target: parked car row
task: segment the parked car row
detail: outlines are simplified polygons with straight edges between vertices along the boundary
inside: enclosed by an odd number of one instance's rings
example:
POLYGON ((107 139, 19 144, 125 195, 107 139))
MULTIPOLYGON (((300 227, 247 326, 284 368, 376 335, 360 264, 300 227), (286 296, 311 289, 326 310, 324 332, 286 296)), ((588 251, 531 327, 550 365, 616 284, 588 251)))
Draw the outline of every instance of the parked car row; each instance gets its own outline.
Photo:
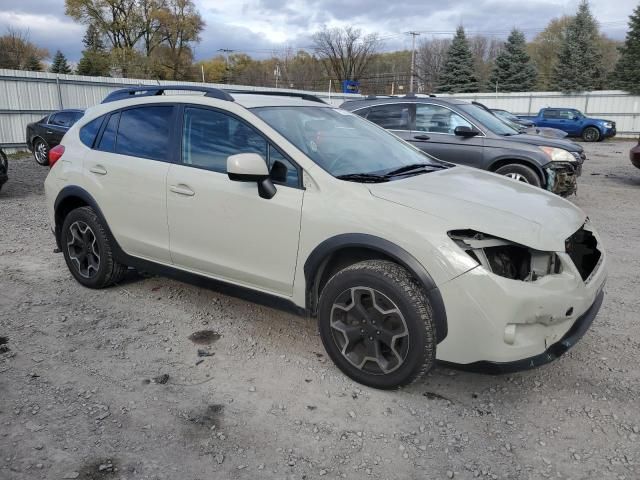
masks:
POLYGON ((528 134, 510 126, 482 105, 449 98, 407 96, 403 97, 374 97, 344 102, 341 107, 392 131, 396 135, 438 159, 474 167, 505 175, 516 180, 546 189, 562 196, 567 196, 575 193, 585 157, 583 148, 578 144, 564 140, 528 134))
POLYGON ((203 87, 145 87, 117 90, 83 116, 49 152, 51 169, 45 183, 48 213, 55 238, 73 278, 88 288, 104 288, 118 282, 130 267, 188 272, 284 299, 317 319, 321 339, 330 358, 347 376, 370 387, 393 388, 413 382, 433 368, 436 359, 471 370, 502 372, 536 367, 560 357, 582 337, 600 309, 606 277, 605 254, 598 235, 582 210, 544 188, 564 195, 573 188, 584 156, 578 144, 519 133, 476 104, 432 98, 368 99, 335 108, 314 97, 283 93, 235 93, 203 87), (523 182, 455 163, 463 163, 506 174, 523 182), (187 90, 188 95, 168 95, 172 90, 187 90))

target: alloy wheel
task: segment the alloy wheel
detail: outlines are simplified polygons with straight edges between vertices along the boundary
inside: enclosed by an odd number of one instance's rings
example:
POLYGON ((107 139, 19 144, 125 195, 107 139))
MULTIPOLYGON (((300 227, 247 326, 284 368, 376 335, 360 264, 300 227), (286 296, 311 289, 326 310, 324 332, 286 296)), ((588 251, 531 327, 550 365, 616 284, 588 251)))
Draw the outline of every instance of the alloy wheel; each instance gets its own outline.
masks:
POLYGON ((523 175, 518 173, 506 173, 505 176, 514 180, 529 184, 529 182, 527 178, 523 175))
POLYGON ((38 162, 39 163, 43 165, 47 163, 48 163, 48 161, 45 143, 41 141, 38 141, 36 146, 35 151, 36 158, 38 162))
POLYGON ((330 324, 333 339, 343 356, 355 367, 367 373, 378 375, 387 374, 396 370, 405 362, 409 348, 409 331, 403 315, 398 306, 380 291, 368 287, 358 286, 344 291, 336 299, 331 309, 330 324))
POLYGON ((67 243, 67 247, 70 261, 75 265, 78 272, 83 278, 93 278, 98 272, 100 264, 100 254, 97 239, 92 229, 85 223, 81 221, 77 221, 70 225, 69 230, 70 237, 67 243))

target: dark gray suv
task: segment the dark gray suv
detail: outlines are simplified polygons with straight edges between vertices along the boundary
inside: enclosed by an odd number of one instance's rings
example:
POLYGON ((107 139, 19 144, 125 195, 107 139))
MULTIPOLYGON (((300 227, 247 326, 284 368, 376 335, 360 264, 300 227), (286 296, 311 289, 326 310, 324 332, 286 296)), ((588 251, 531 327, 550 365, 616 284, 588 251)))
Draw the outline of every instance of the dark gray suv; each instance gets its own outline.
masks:
POLYGON ((581 174, 582 164, 586 157, 581 146, 570 141, 520 133, 512 128, 481 106, 460 100, 429 97, 406 96, 402 97, 369 97, 345 102, 340 107, 359 115, 389 130, 429 154, 439 159, 495 172, 546 189, 562 196, 572 195, 577 189, 577 177, 581 174))

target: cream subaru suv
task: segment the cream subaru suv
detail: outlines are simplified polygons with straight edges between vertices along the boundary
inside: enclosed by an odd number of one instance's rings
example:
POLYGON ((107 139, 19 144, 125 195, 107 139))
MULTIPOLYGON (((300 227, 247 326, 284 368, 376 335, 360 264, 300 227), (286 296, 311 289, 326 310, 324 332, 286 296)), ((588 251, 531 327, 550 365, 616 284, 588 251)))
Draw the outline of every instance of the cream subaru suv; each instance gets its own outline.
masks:
POLYGON ((366 385, 386 389, 408 384, 426 373, 439 361, 476 371, 504 372, 535 367, 557 358, 575 344, 589 328, 602 304, 606 258, 599 238, 584 213, 568 201, 542 190, 493 173, 440 162, 363 118, 331 106, 314 96, 267 92, 239 93, 198 86, 135 87, 111 93, 102 104, 89 109, 50 153, 51 169, 45 183, 49 215, 56 240, 72 276, 87 288, 103 288, 118 282, 129 267, 185 271, 287 300, 318 321, 320 336, 329 356, 346 375, 366 385))

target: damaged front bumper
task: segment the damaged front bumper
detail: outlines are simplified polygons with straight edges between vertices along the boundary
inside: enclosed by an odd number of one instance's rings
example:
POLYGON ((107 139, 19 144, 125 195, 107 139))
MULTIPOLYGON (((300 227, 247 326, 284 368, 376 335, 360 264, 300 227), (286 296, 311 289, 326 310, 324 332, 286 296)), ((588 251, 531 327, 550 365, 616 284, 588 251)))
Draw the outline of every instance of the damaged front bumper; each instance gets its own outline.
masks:
POLYGON ((577 161, 575 162, 553 162, 548 164, 545 169, 547 180, 546 189, 561 196, 565 197, 577 193, 577 179, 582 173, 582 165, 586 157, 582 154, 573 153, 577 161))
POLYGON ((503 249, 488 253, 487 261, 478 255, 477 240, 466 242, 479 259, 479 266, 439 287, 447 310, 448 336, 437 346, 437 360, 472 370, 511 371, 535 367, 557 358, 578 340, 588 328, 600 307, 606 277, 605 256, 594 233, 586 226, 567 239, 566 251, 552 253, 554 260, 545 275, 542 266, 540 252, 532 251, 530 274, 519 268, 504 268, 503 253, 507 252, 503 246, 490 246, 483 249, 503 249), (591 249, 597 245, 597 254, 591 249))

